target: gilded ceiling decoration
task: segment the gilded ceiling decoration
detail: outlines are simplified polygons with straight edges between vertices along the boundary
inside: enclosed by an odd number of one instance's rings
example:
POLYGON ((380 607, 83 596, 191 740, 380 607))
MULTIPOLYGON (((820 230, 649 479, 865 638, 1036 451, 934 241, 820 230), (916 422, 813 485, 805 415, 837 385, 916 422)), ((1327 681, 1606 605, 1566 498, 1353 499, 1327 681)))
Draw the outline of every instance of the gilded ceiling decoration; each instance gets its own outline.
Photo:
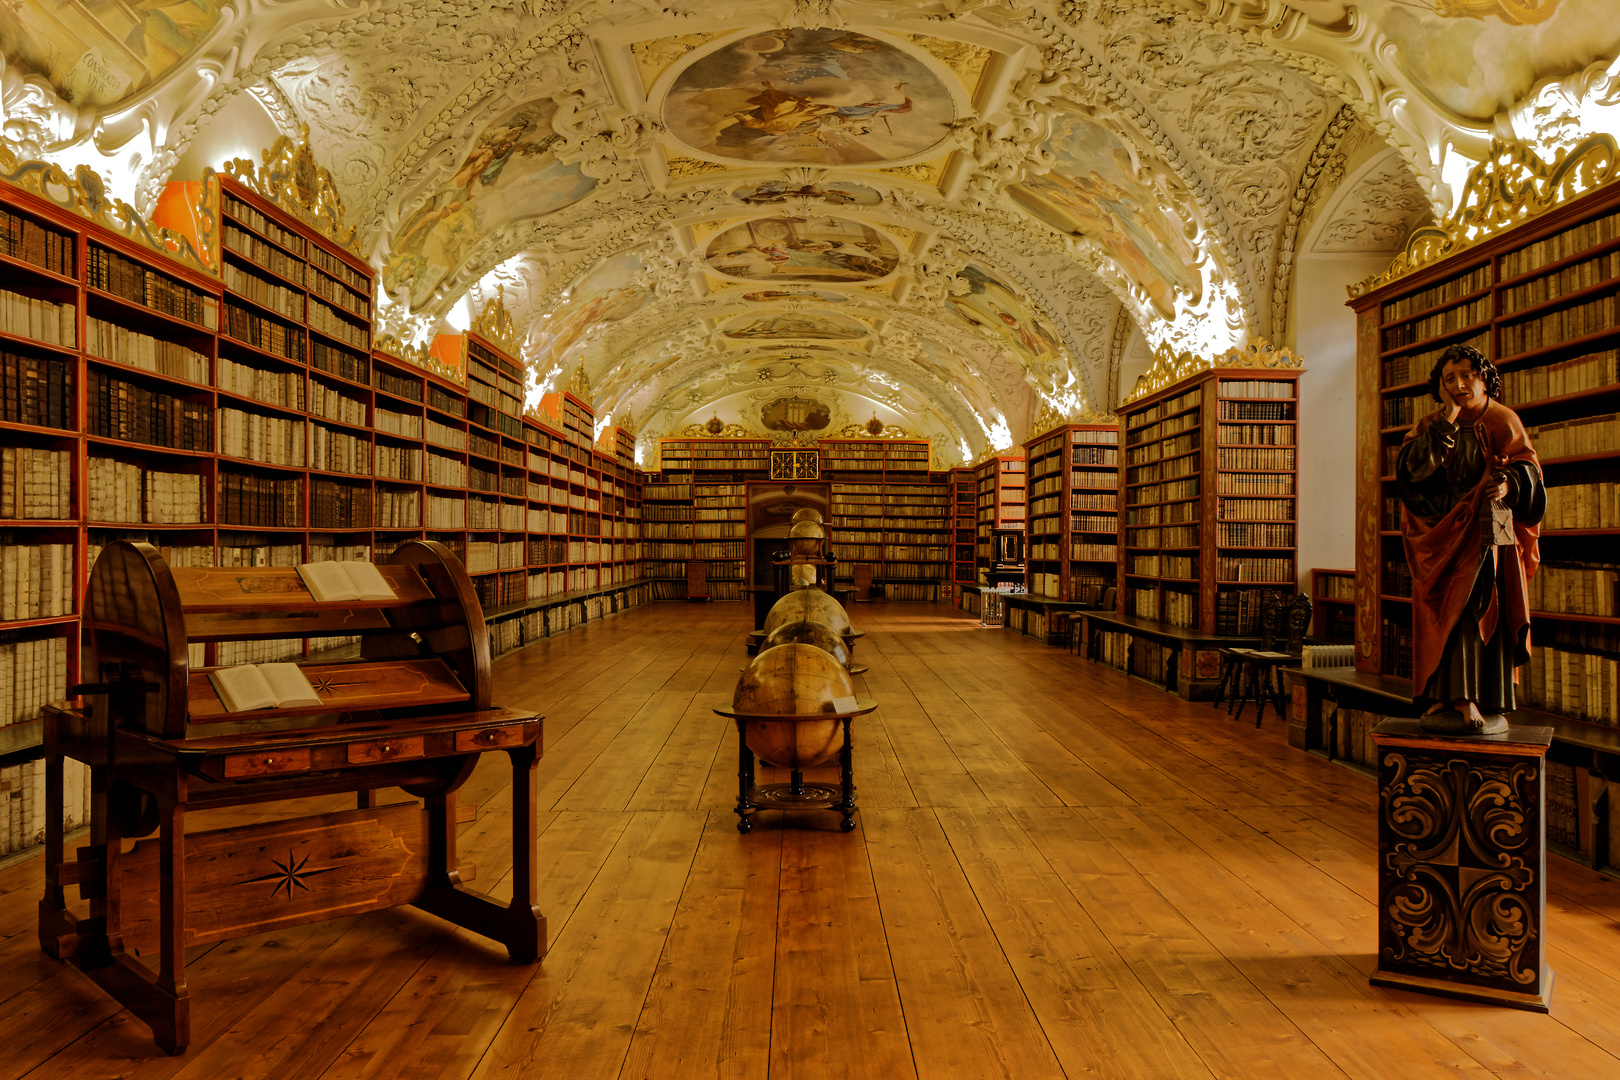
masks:
POLYGON ((283 136, 308 129, 308 161, 287 161, 273 179, 317 218, 337 207, 357 249, 378 269, 378 339, 409 359, 445 327, 502 312, 499 331, 530 369, 531 392, 588 384, 602 414, 639 416, 643 443, 721 412, 726 423, 759 432, 770 401, 821 402, 830 432, 880 419, 965 459, 1114 404, 1123 340, 1135 332, 1163 356, 1221 357, 1286 329, 1297 242, 1323 253, 1396 251, 1426 216, 1460 225, 1417 232, 1401 258, 1410 266, 1608 169, 1588 147, 1579 166, 1557 164, 1595 128, 1618 129, 1620 27, 1609 0, 764 0, 388 0, 363 6, 322 0, 210 0, 112 5, 10 0, 0 24, 0 165, 55 197, 143 229, 182 161, 243 162, 258 179, 260 153, 220 111, 248 101, 283 136), (1466 180, 1472 164, 1509 156, 1525 176, 1522 200, 1466 180))

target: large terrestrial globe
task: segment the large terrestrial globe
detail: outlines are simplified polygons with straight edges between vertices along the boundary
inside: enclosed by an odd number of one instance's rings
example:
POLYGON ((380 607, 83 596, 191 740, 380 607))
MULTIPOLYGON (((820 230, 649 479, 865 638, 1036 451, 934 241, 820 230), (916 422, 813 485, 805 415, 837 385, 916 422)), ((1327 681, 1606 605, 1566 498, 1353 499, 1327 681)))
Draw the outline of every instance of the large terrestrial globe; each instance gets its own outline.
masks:
POLYGON ((843 746, 842 723, 834 711, 834 699, 855 697, 851 676, 834 655, 814 645, 792 642, 761 650, 740 676, 733 697, 734 710, 748 716, 744 725, 746 744, 758 758, 773 766, 804 770, 833 758, 843 746), (812 716, 816 719, 773 721, 769 716, 812 716))
POLYGON ((767 636, 760 647, 762 651, 779 645, 797 642, 815 646, 831 654, 847 668, 850 663, 851 654, 843 638, 828 627, 817 623, 802 622, 781 625, 767 636))
POLYGON ((800 589, 788 593, 774 604, 768 613, 761 629, 767 636, 778 627, 789 623, 810 622, 822 625, 847 638, 853 629, 842 605, 824 591, 813 589, 800 589))
POLYGON ((800 559, 813 559, 819 554, 824 544, 825 532, 820 522, 802 521, 792 525, 789 532, 791 556, 800 559))
POLYGON ((803 522, 811 522, 820 523, 824 520, 820 512, 812 507, 802 507, 795 511, 791 518, 791 524, 797 524, 803 522))
POLYGON ((815 586, 817 582, 817 566, 809 564, 794 564, 789 566, 789 580, 790 588, 797 589, 815 586))

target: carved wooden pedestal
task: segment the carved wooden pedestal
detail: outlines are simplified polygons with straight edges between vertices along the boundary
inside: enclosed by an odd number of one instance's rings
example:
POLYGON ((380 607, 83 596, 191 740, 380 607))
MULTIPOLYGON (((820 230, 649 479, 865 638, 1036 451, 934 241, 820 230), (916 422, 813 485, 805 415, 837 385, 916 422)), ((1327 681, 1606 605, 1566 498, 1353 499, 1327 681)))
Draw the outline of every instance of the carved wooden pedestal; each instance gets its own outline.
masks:
POLYGON ((1515 727, 1499 735, 1467 738, 1439 736, 1423 731, 1417 719, 1387 719, 1375 728, 1380 789, 1379 852, 1379 956, 1372 984, 1544 1012, 1548 1010, 1553 974, 1546 964, 1545 897, 1544 760, 1553 733, 1551 728, 1515 727))

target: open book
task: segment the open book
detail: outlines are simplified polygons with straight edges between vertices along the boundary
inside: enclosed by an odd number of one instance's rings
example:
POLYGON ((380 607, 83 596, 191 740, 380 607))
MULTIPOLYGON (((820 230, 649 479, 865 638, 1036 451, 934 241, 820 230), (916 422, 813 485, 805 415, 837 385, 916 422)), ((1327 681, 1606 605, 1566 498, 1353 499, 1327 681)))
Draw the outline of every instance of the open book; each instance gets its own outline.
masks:
POLYGON ((298 573, 315 600, 322 602, 356 600, 387 600, 396 598, 396 594, 374 563, 363 561, 307 563, 298 566, 298 573))
POLYGON ((322 701, 296 663, 267 663, 258 665, 244 665, 220 669, 209 673, 209 678, 228 711, 237 712, 273 708, 323 705, 322 701))

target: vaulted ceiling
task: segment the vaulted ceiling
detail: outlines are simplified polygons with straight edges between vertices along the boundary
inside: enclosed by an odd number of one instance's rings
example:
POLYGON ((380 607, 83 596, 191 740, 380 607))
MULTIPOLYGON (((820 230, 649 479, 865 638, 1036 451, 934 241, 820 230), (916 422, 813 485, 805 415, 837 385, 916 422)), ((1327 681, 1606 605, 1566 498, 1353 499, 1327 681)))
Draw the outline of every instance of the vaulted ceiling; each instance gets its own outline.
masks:
POLYGON ((765 0, 409 1, 349 5, 333 0, 145 0, 109 10, 16 0, 0 26, 5 137, 26 153, 98 164, 142 206, 182 164, 255 153, 251 132, 307 132, 317 160, 329 168, 378 277, 384 329, 419 341, 501 293, 519 326, 536 389, 553 388, 583 366, 602 414, 632 415, 650 437, 710 417, 762 430, 762 410, 786 397, 825 406, 824 431, 877 416, 966 458, 1024 436, 1037 418, 1112 407, 1125 338, 1207 352, 1261 337, 1284 338, 1295 243, 1318 184, 1355 183, 1361 200, 1339 198, 1333 243, 1350 246, 1447 211, 1457 182, 1494 135, 1547 145, 1569 140, 1620 95, 1612 65, 1620 34, 1609 0, 1294 0, 765 0), (1349 178, 1331 166, 1336 147, 1360 140, 1383 154, 1349 178))

